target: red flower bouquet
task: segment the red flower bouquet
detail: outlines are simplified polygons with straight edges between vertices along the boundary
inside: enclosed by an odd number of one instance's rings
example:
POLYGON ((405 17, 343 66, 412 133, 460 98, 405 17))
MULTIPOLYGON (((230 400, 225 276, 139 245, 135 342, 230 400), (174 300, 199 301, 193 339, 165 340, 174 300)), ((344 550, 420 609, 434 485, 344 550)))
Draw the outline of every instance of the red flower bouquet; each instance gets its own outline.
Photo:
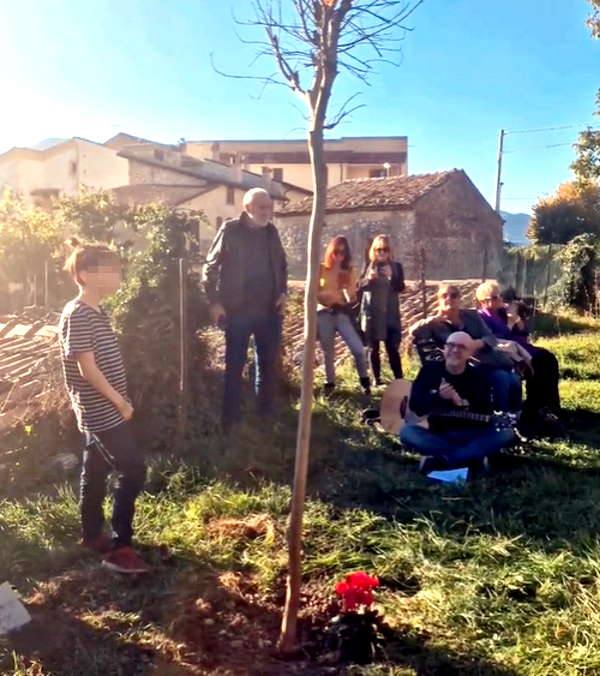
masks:
POLYGON ((362 606, 364 609, 368 609, 372 604, 374 600, 372 590, 380 585, 377 577, 372 577, 362 571, 347 575, 345 581, 341 581, 336 584, 335 589, 336 593, 341 596, 343 600, 343 612, 353 611, 362 606))
POLYGON ((373 590, 380 585, 378 578, 369 575, 363 571, 358 571, 346 576, 344 580, 339 582, 335 586, 335 591, 342 599, 341 613, 330 621, 329 629, 332 640, 332 647, 339 653, 339 660, 364 664, 372 661, 377 647, 381 640, 382 620, 379 616, 377 611, 371 609, 374 599, 373 590))

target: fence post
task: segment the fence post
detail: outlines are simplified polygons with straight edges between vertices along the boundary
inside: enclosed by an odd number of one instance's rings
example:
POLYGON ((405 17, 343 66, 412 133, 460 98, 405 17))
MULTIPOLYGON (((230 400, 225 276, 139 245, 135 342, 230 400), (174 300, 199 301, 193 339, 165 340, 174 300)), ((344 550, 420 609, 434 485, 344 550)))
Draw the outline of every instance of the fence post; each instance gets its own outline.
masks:
POLYGON ((44 263, 44 306, 46 309, 48 308, 49 298, 48 280, 49 276, 49 268, 47 259, 44 263))
POLYGON ((552 244, 548 244, 548 251, 547 264, 545 285, 544 289, 543 302, 544 311, 548 310, 547 309, 547 296, 550 279, 551 270, 552 254, 552 244))
POLYGON ((421 290, 422 312, 422 316, 424 320, 427 316, 427 303, 426 280, 425 269, 426 265, 425 252, 423 246, 420 249, 420 276, 421 290))
POLYGON ((186 262, 184 258, 179 258, 178 262, 179 316, 179 360, 180 364, 179 393, 179 401, 176 442, 178 450, 181 450, 185 436, 188 404, 188 361, 187 338, 187 277, 186 262))

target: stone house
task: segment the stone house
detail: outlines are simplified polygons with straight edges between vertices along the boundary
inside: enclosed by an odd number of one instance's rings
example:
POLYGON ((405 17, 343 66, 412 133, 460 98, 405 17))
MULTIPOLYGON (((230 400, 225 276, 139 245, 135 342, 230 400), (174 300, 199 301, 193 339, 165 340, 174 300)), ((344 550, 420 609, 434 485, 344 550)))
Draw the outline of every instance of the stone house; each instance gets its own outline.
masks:
MULTIPOLYGON (((403 263, 406 279, 420 279, 422 275, 429 280, 495 277, 500 265, 503 221, 490 206, 464 171, 455 169, 429 174, 350 180, 331 187, 328 192, 326 222, 322 239, 323 247, 332 236, 343 235, 348 239, 356 264, 362 267, 366 250, 375 235, 382 233, 390 235, 395 258, 403 263)), ((276 212, 275 220, 288 254, 291 276, 296 279, 305 277, 307 236, 312 197, 307 197, 297 202, 290 202, 276 212)))

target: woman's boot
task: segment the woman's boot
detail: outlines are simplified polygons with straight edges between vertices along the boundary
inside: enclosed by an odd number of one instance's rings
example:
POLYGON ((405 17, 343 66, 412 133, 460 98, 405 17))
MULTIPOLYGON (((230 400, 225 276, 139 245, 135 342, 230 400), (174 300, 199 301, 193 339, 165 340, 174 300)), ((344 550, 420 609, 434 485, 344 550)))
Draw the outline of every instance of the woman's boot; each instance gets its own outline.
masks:
POLYGON ((369 396, 371 395, 370 380, 368 376, 366 377, 361 377, 360 380, 360 384, 362 388, 365 395, 369 396))

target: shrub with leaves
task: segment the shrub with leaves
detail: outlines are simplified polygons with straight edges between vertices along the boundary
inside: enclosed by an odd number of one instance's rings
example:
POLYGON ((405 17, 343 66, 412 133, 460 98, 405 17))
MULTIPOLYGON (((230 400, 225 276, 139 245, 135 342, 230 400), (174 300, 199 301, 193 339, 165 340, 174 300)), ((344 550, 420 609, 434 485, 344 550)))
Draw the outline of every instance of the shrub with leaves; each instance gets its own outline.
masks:
MULTIPOLYGON (((32 284, 35 274, 40 284, 43 278, 44 264, 48 261, 52 271, 56 271, 58 266, 58 248, 64 236, 60 224, 51 213, 26 204, 7 190, 0 197, 0 292, 4 297, 4 286, 9 282, 32 284)), ((0 304, 0 311, 8 309, 0 304)))
POLYGON ((584 311, 590 310, 594 307, 595 299, 595 290, 594 279, 597 256, 598 238, 591 234, 583 234, 575 237, 560 251, 559 256, 562 266, 562 273, 559 279, 549 290, 550 305, 555 308, 571 307, 584 311))
POLYGON ((199 265, 196 235, 202 214, 191 215, 160 206, 146 208, 144 228, 146 247, 129 258, 125 283, 108 305, 119 336, 137 419, 145 445, 156 450, 172 449, 179 405, 180 355, 179 275, 178 260, 183 257, 186 261, 187 334, 185 339, 189 372, 191 376, 190 402, 193 406, 198 396, 198 377, 202 370, 202 349, 196 333, 208 320, 208 310, 200 290, 198 274, 199 265))

